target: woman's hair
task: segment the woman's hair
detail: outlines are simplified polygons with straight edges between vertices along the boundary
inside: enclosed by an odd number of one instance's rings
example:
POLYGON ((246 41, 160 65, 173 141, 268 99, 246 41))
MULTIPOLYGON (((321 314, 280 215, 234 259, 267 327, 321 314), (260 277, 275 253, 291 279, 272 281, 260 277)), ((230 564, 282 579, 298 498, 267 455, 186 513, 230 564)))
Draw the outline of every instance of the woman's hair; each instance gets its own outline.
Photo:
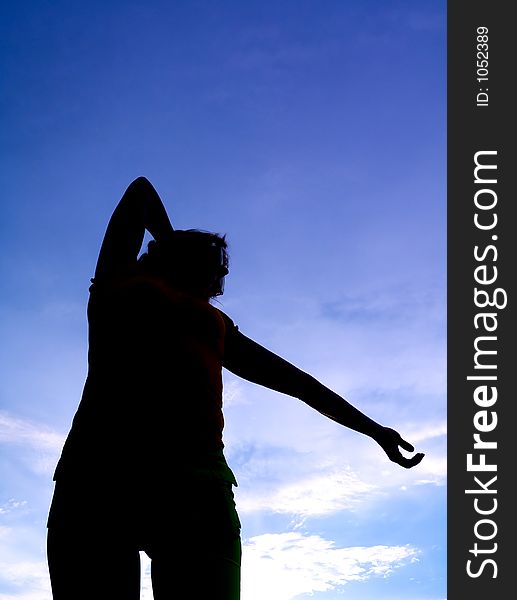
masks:
POLYGON ((217 282, 209 289, 210 297, 215 297, 223 293, 224 276, 228 273, 229 260, 227 248, 226 236, 197 229, 174 230, 166 238, 159 241, 151 240, 147 246, 147 252, 141 255, 139 261, 147 272, 166 277, 172 281, 189 284, 202 282, 204 278, 217 276, 217 282))

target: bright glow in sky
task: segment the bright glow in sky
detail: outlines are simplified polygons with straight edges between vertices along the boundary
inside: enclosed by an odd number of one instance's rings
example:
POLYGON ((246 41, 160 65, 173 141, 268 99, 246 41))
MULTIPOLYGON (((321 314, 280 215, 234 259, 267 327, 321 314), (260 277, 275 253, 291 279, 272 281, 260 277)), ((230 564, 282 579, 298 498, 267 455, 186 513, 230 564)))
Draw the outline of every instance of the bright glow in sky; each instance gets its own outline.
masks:
MULTIPOLYGON (((431 0, 293 0, 149 1, 28 2, 3 4, 0 22, 3 50, 0 56, 2 182, 0 336, 0 600, 51 600, 45 556, 46 517, 53 488, 52 473, 81 394, 86 372, 88 287, 108 218, 129 182, 145 174, 160 192, 175 228, 201 228, 228 234, 231 270, 220 305, 243 332, 319 379, 374 419, 397 430, 427 456, 409 472, 389 462, 372 440, 335 424, 297 400, 254 385, 225 372, 225 452, 238 480, 236 500, 243 527, 243 600, 292 600, 310 596, 316 600, 442 600, 446 594, 446 315, 445 304, 446 224, 446 2, 431 0)), ((147 557, 143 556, 142 600, 152 600, 147 557)))

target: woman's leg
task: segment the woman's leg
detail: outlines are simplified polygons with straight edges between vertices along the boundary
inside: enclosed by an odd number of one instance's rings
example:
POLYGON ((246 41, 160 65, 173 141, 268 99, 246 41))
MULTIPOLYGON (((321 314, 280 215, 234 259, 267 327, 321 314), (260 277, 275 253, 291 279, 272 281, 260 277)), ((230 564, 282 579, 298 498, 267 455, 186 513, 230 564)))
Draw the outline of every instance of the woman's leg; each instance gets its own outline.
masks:
POLYGON ((117 536, 110 532, 81 526, 75 527, 52 526, 48 528, 47 545, 47 557, 52 590, 53 600, 140 600, 140 559, 138 547, 129 542, 127 536, 117 536))
POLYGON ((151 572, 154 600, 170 600, 178 595, 178 590, 184 590, 180 596, 194 600, 240 600, 240 569, 241 547, 239 538, 230 543, 220 544, 215 548, 205 540, 200 539, 191 544, 184 544, 180 547, 162 548, 154 548, 151 552, 151 572))
POLYGON ((121 502, 110 487, 104 484, 76 479, 72 481, 57 481, 48 517, 47 555, 52 591, 54 600, 139 600, 140 590, 140 557, 132 518, 122 510, 128 503, 121 502))
POLYGON ((170 498, 169 510, 162 522, 155 520, 152 534, 143 548, 151 560, 151 572, 154 600, 169 600, 176 597, 179 590, 185 590, 182 595, 190 600, 240 600, 241 552, 240 527, 230 484, 208 482, 191 486, 188 493, 176 494, 174 498, 170 498))

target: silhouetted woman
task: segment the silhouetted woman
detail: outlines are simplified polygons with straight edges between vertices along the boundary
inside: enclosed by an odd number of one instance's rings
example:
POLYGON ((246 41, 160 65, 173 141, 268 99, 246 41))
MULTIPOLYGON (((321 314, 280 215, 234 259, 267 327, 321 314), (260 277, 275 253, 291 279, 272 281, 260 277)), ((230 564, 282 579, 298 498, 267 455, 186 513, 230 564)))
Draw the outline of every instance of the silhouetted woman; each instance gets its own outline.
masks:
POLYGON ((238 600, 240 591, 240 525, 231 489, 237 482, 223 455, 222 368, 259 385, 299 398, 324 415, 375 440, 391 460, 408 469, 421 461, 423 453, 406 459, 398 448, 415 451, 395 430, 379 425, 317 380, 242 334, 229 317, 209 302, 222 293, 228 269, 227 244, 223 236, 196 230, 174 231, 157 192, 148 180, 141 176, 130 184, 110 219, 100 251, 88 303, 89 338, 88 372, 82 396, 54 475, 55 488, 48 520, 47 554, 54 600, 138 600, 140 591, 140 550, 150 557, 154 600, 182 599, 238 600), (138 258, 146 229, 153 237, 147 252, 138 258))

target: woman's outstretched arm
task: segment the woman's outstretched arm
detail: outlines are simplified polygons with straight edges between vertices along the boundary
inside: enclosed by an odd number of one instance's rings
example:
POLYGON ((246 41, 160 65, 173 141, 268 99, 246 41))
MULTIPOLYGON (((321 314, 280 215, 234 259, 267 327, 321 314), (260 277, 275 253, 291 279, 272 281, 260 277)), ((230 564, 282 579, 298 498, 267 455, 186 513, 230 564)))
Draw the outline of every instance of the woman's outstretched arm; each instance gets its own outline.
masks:
POLYGON ((164 206, 157 192, 148 179, 144 177, 138 177, 129 185, 110 218, 101 247, 95 271, 95 277, 112 274, 136 261, 147 229, 157 242, 173 230, 172 226, 164 206))
POLYGON ((390 460, 406 468, 410 468, 418 464, 425 454, 419 453, 410 458, 406 457, 400 452, 400 448, 410 452, 414 451, 413 445, 402 439, 399 433, 374 421, 333 391, 326 387, 313 377, 239 332, 235 331, 228 339, 225 349, 224 367, 238 376, 250 381, 282 393, 298 398, 324 415, 342 425, 371 437, 381 446, 390 460))

